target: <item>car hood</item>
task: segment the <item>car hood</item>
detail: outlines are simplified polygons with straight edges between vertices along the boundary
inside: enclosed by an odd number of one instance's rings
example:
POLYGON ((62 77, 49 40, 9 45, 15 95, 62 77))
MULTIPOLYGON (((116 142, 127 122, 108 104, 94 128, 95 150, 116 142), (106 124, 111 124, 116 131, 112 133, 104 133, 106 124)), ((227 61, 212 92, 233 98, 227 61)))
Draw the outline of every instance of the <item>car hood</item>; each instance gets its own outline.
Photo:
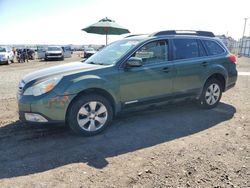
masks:
POLYGON ((96 53, 96 51, 89 51, 87 50, 84 52, 89 53, 96 53))
POLYGON ((53 67, 47 68, 37 71, 31 73, 25 76, 22 81, 26 84, 32 81, 36 81, 48 78, 49 77, 51 77, 61 75, 63 76, 68 75, 79 72, 85 72, 97 69, 103 68, 105 66, 101 65, 97 65, 89 64, 81 62, 71 62, 73 63, 69 63, 62 65, 55 66, 53 67))
POLYGON ((4 52, 0 52, 0 55, 6 55, 8 53, 4 52))

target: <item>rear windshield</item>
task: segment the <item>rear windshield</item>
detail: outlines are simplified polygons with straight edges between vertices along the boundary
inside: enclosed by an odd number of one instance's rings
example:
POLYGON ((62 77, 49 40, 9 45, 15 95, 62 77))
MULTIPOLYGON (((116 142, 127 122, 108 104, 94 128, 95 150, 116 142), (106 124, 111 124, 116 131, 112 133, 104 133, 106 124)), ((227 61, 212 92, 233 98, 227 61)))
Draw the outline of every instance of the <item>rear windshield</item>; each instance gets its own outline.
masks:
POLYGON ((204 43, 208 52, 208 55, 216 55, 223 54, 225 51, 217 42, 209 40, 203 40, 204 43))

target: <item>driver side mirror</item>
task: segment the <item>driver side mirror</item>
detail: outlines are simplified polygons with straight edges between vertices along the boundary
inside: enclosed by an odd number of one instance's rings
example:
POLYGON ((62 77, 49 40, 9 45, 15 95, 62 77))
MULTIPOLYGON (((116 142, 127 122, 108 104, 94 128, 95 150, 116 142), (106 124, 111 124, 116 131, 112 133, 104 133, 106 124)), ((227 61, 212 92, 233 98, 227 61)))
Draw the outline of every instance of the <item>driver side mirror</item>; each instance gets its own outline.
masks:
POLYGON ((139 67, 143 65, 142 62, 142 58, 134 57, 130 57, 126 63, 126 67, 139 67))

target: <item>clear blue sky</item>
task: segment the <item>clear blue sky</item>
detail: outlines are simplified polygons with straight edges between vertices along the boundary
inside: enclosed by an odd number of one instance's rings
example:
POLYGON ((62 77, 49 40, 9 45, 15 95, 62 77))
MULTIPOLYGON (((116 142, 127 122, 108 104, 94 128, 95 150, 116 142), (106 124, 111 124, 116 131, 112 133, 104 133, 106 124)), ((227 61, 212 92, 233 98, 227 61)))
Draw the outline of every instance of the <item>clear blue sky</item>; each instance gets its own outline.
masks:
POLYGON ((0 8, 1 24, 2 24, 6 26, 20 22, 27 19, 31 19, 35 20, 40 18, 46 15, 55 14, 66 11, 73 8, 73 9, 80 6, 85 6, 89 4, 90 2, 94 3, 96 1, 94 0, 0 0, 0 8))
MULTIPOLYGON (((99 44, 104 44, 105 40, 105 36, 84 33, 81 29, 97 21, 106 16, 114 20, 119 24, 127 28, 133 33, 151 33, 155 31, 167 29, 187 29, 208 30, 212 31, 216 34, 228 34, 238 40, 242 35, 244 17, 250 17, 250 0, 173 0, 93 0, 0 0, 0 44, 88 44, 92 43, 99 44)), ((125 36, 109 36, 110 41, 116 40, 125 36)), ((250 18, 247 25, 246 34, 250 35, 250 18)))

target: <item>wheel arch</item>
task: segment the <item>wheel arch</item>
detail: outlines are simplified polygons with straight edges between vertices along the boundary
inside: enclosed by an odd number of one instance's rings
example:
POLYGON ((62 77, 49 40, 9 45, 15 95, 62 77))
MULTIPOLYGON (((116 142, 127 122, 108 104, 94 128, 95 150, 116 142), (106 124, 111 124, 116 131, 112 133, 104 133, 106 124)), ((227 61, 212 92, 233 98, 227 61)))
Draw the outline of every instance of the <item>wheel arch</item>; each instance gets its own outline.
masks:
POLYGON ((226 84, 226 79, 224 75, 220 73, 215 73, 211 75, 206 79, 206 80, 204 84, 209 80, 211 79, 215 79, 219 81, 222 85, 222 90, 224 93, 226 84))
POLYGON ((219 80, 222 85, 222 92, 224 92, 226 87, 226 75, 222 74, 224 73, 217 72, 212 74, 210 74, 205 80, 204 78, 204 82, 202 88, 201 88, 199 93, 197 97, 195 98, 198 99, 199 99, 201 95, 205 85, 207 81, 211 79, 215 79, 219 80))
POLYGON ((67 118, 68 116, 69 110, 75 101, 76 101, 81 97, 85 95, 88 95, 93 94, 102 96, 106 98, 107 98, 110 103, 114 114, 116 114, 119 109, 113 96, 107 91, 103 89, 99 88, 90 88, 86 89, 80 92, 71 100, 69 105, 68 106, 66 111, 66 115, 65 118, 67 122, 67 118))

